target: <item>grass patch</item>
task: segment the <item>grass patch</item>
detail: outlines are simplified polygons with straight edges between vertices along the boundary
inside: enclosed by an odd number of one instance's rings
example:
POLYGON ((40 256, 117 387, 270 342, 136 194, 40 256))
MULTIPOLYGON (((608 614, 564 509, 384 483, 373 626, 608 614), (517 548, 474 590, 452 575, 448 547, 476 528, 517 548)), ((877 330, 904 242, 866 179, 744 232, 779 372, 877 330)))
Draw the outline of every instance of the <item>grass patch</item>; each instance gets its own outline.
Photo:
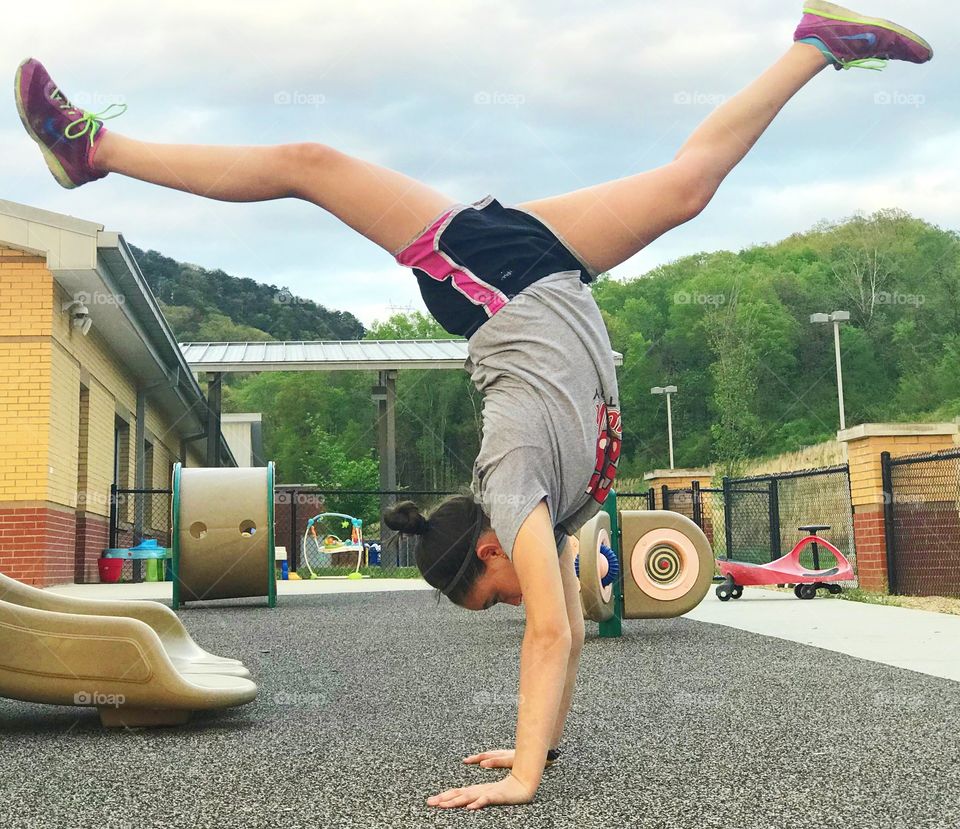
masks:
MULTIPOLYGON (((865 591, 859 588, 845 588, 843 592, 834 597, 839 599, 871 604, 902 607, 906 605, 901 601, 904 597, 865 591)), ((824 595, 821 591, 820 595, 824 595)))

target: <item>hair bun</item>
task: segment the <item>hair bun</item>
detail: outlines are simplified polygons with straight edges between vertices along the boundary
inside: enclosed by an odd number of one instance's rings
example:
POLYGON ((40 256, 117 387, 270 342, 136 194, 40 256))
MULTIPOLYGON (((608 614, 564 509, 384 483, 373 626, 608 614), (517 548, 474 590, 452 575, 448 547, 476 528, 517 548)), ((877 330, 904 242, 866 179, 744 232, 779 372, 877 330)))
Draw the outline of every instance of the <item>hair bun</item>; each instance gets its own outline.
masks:
POLYGON ((421 514, 416 504, 411 501, 405 501, 395 505, 382 516, 385 524, 392 529, 407 534, 422 535, 426 533, 429 528, 428 518, 421 514))

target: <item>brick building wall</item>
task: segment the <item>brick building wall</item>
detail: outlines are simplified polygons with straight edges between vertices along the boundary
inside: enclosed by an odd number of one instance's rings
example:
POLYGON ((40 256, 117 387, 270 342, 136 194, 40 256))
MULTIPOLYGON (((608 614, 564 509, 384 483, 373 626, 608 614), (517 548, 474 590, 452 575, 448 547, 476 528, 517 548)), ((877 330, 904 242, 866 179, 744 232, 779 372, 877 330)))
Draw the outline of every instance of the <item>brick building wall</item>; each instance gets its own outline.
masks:
MULTIPOLYGON (((133 484, 136 459, 133 447, 136 429, 136 378, 127 371, 95 327, 85 336, 71 325, 70 315, 61 308, 73 298, 57 283, 40 254, 0 245, 0 572, 34 585, 97 580, 96 560, 108 544, 110 488, 114 478, 115 450, 115 420, 118 415, 129 423, 121 449, 125 480, 133 484)), ((153 475, 147 486, 167 487, 170 462, 179 452, 179 433, 148 400, 146 415, 148 438, 154 446, 153 475)))
POLYGON ((881 458, 881 453, 887 450, 894 457, 940 451, 954 446, 953 436, 956 430, 942 429, 933 424, 908 425, 888 424, 866 424, 840 433, 840 440, 847 443, 855 544, 857 556, 857 573, 859 584, 863 589, 878 592, 889 592, 889 585, 884 513, 881 458))

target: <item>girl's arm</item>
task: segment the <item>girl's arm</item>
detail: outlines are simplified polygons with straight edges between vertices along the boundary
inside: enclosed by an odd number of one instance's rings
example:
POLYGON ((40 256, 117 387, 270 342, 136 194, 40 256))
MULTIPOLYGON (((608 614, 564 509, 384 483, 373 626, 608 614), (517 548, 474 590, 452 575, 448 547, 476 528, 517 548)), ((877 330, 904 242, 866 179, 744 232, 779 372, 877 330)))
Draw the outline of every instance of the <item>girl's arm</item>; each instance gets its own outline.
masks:
POLYGON ((541 780, 548 749, 553 745, 567 682, 572 640, 565 593, 550 516, 545 502, 541 502, 525 520, 518 533, 513 552, 513 561, 523 593, 526 610, 526 627, 521 651, 519 709, 516 736, 516 753, 511 774, 497 782, 450 790, 427 800, 428 804, 445 808, 462 807, 477 809, 488 805, 525 803, 532 800, 541 780))
POLYGON ((523 593, 526 610, 526 627, 521 653, 519 711, 513 776, 536 790, 542 777, 547 750, 553 746, 559 723, 567 711, 561 711, 565 698, 569 706, 567 688, 573 639, 568 614, 568 604, 563 577, 560 570, 553 528, 545 501, 541 502, 520 528, 514 550, 513 559, 523 593))
POLYGON ((574 563, 576 556, 573 546, 568 539, 560 558, 560 564, 567 618, 571 633, 571 647, 566 670, 566 676, 562 699, 554 730, 551 748, 559 747, 565 723, 571 704, 584 640, 585 628, 579 590, 579 583, 575 570, 574 563))
MULTIPOLYGON (((563 694, 550 747, 555 748, 559 747, 566 719, 571 705, 584 639, 584 623, 578 583, 573 562, 577 556, 573 546, 568 540, 560 557, 560 564, 567 617, 571 632, 571 647, 566 669, 566 676, 563 694)), ((497 749, 475 754, 464 758, 465 763, 479 765, 487 769, 513 768, 516 755, 515 749, 497 749)))

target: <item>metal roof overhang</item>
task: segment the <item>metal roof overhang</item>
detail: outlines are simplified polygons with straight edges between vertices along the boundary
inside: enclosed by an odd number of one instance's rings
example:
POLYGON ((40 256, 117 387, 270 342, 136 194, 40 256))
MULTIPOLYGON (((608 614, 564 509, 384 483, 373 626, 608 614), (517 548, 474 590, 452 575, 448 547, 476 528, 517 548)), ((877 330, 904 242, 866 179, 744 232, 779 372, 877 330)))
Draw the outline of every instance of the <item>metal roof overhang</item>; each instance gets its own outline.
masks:
MULTIPOLYGON (((462 369, 467 358, 467 344, 465 340, 446 339, 439 340, 290 341, 187 343, 179 345, 191 370, 223 373, 277 371, 330 371, 347 370, 378 371, 408 369, 430 370, 449 369, 462 369)), ((615 365, 622 365, 623 355, 613 351, 615 365)))

